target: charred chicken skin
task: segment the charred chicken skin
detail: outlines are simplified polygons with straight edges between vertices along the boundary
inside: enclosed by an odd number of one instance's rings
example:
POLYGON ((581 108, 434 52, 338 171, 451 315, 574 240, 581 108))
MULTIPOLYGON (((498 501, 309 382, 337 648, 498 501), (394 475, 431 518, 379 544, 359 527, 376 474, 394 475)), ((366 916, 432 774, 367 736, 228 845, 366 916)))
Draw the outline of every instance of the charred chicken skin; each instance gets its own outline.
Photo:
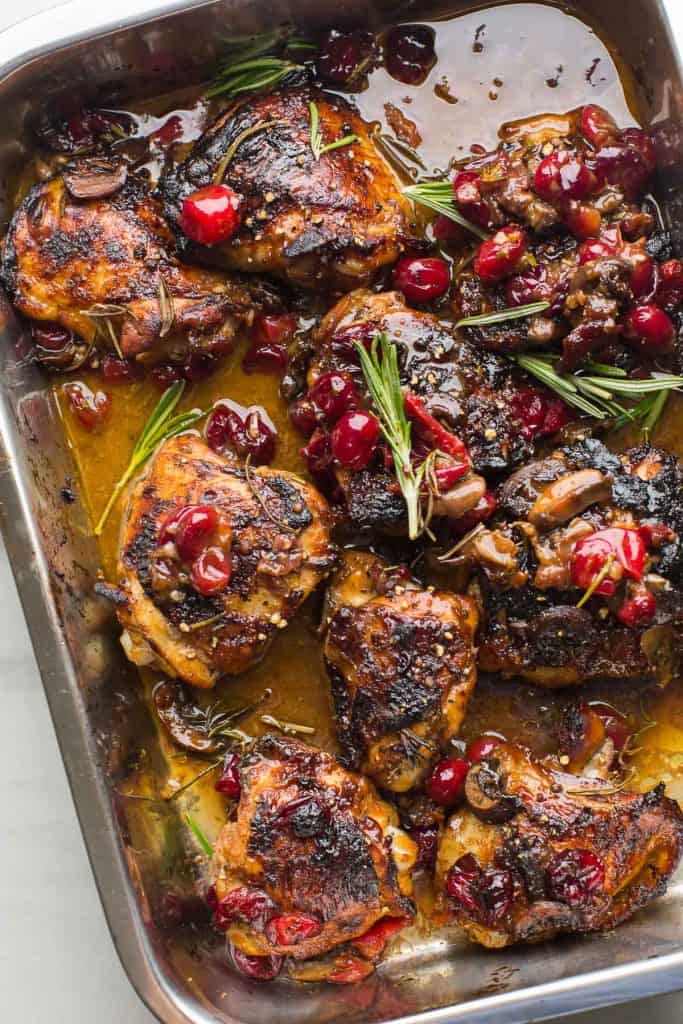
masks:
POLYGON ((675 672, 680 654, 683 517, 683 473, 676 457, 645 445, 615 456, 597 439, 587 438, 521 468, 500 487, 498 519, 472 537, 462 552, 476 564, 476 580, 472 587, 482 615, 479 666, 485 670, 523 676, 544 686, 559 686, 599 677, 648 677, 667 683, 675 672))
POLYGON ((381 560, 367 553, 348 552, 328 591, 327 628, 324 656, 332 686, 337 732, 348 764, 371 776, 384 789, 401 793, 421 783, 449 740, 458 734, 476 678, 474 642, 477 620, 475 605, 467 597, 424 589, 411 581, 407 572, 389 571, 381 560))
POLYGON ((180 263, 175 254, 175 241, 160 206, 143 178, 128 173, 123 162, 101 157, 79 160, 52 179, 34 187, 13 216, 5 242, 2 263, 2 278, 17 309, 32 320, 59 324, 87 344, 95 342, 112 351, 117 345, 122 355, 142 361, 181 360, 189 353, 222 354, 230 350, 240 324, 250 321, 256 308, 275 303, 275 296, 255 279, 246 285, 213 271, 180 263))
POLYGON ((308 289, 326 285, 347 289, 368 283, 381 268, 395 261, 406 245, 415 242, 411 206, 403 196, 394 173, 374 145, 367 125, 345 99, 300 87, 232 103, 200 139, 186 160, 166 174, 160 185, 168 217, 178 224, 185 198, 218 179, 240 196, 243 214, 240 232, 230 241, 212 248, 212 258, 231 268, 246 271, 270 272, 308 289), (311 103, 316 103, 323 146, 353 134, 358 140, 316 157, 312 145, 311 103))
POLYGON ((120 545, 119 574, 126 603, 119 607, 125 652, 137 664, 153 664, 197 687, 211 687, 221 675, 240 673, 263 657, 276 631, 285 627, 302 603, 334 565, 334 550, 330 542, 328 508, 315 489, 290 473, 260 467, 252 469, 218 455, 194 435, 183 435, 164 442, 132 489, 124 515, 120 545))
POLYGON ((440 907, 446 917, 462 926, 471 940, 492 948, 548 939, 562 932, 577 933, 610 930, 662 893, 683 852, 683 816, 676 802, 665 796, 663 784, 647 793, 616 792, 610 782, 573 775, 542 766, 521 748, 501 743, 486 760, 471 766, 466 783, 466 805, 450 817, 439 845, 436 874, 440 907))
POLYGON ((415 844, 399 827, 395 809, 380 799, 370 781, 344 770, 332 756, 292 740, 269 735, 261 737, 239 760, 238 802, 233 820, 224 827, 215 847, 213 866, 216 923, 227 932, 237 964, 244 969, 245 958, 252 962, 253 972, 266 963, 274 976, 285 957, 290 958, 290 973, 301 980, 353 981, 368 975, 391 933, 412 922, 414 915, 411 874, 416 855, 415 844), (326 959, 307 964, 296 963, 327 955, 326 959))

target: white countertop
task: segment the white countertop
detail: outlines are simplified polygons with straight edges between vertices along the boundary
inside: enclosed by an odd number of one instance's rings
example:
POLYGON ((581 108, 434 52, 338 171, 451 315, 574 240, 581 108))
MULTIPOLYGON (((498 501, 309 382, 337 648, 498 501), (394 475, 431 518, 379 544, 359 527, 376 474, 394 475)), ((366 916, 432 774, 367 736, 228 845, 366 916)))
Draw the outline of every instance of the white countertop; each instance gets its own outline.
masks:
MULTIPOLYGON (((124 975, 107 928, 86 855, 25 624, 4 549, 0 544, 0 591, 4 610, 0 654, 3 724, 0 752, 0 800, 4 809, 0 853, 0 989, 4 1008, 2 1024, 152 1024, 156 1019, 143 1006, 124 975)), ((647 1013, 648 1024, 679 1024, 683 1016, 683 996, 674 995, 566 1018, 567 1024, 638 1024, 647 1013)), ((17 10, 25 17, 57 5, 53 0, 24 0, 20 9, 4 2, 0 6, 0 29, 17 21, 17 10)))

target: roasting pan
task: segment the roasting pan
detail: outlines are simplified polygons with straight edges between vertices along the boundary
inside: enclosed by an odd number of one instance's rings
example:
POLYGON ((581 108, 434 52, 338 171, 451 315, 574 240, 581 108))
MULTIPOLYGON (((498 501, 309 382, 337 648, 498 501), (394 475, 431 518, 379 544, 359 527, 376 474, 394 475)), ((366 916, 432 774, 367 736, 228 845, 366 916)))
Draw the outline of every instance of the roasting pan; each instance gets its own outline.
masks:
MULTIPOLYGON (((155 758, 154 739, 133 673, 120 652, 110 610, 92 592, 99 558, 82 505, 64 500, 75 470, 42 373, 25 358, 25 338, 5 298, 0 295, 0 433, 5 460, 0 479, 0 512, 5 541, 28 624, 86 844, 114 942, 131 981, 150 1009, 166 1024, 225 1022, 240 1024, 362 1024, 384 1021, 517 1024, 683 988, 683 875, 673 882, 666 896, 615 933, 504 952, 487 952, 442 935, 402 948, 376 974, 357 986, 296 985, 285 981, 263 986, 227 972, 222 948, 198 927, 171 927, 163 912, 164 882, 189 861, 177 812, 123 800, 114 781, 131 756, 155 758)), ((170 87, 204 78, 223 36, 265 29, 285 20, 316 24, 428 18, 484 5, 431 3, 347 0, 329 6, 324 0, 224 0, 210 3, 199 0, 115 0, 109 6, 76 0, 23 22, 0 35, 0 216, 5 220, 11 180, 29 151, 28 125, 50 97, 72 90, 109 105, 126 98, 160 94, 170 87)), ((662 166, 660 192, 679 253, 683 251, 683 67, 683 0, 579 0, 569 9, 598 23, 635 70, 645 116, 655 131, 662 166)))

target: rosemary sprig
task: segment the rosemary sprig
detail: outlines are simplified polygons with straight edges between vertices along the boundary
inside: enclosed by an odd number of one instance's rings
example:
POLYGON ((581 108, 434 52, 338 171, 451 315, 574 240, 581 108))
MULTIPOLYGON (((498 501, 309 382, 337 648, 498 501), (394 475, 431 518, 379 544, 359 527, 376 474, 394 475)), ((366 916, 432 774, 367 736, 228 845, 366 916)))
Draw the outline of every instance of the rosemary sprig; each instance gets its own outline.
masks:
POLYGON ((485 314, 474 315, 463 318, 456 322, 455 327, 459 328, 467 326, 484 326, 535 315, 541 313, 550 308, 550 303, 546 301, 539 301, 516 307, 511 307, 485 314))
POLYGON ((207 97, 225 96, 229 99, 248 92, 254 92, 276 88, 293 72, 303 70, 305 65, 291 61, 287 55, 304 54, 315 49, 315 45, 301 37, 294 36, 289 26, 275 31, 254 36, 234 39, 226 42, 223 61, 210 88, 206 93, 207 97))
POLYGON ((262 714, 260 717, 261 722, 272 727, 277 729, 287 735, 294 735, 298 734, 309 735, 313 735, 316 731, 314 727, 293 722, 281 720, 270 714, 262 714))
POLYGON ((453 188, 450 181, 426 181, 404 188, 403 193, 417 203, 433 210, 447 217, 483 240, 489 237, 484 230, 464 217, 455 206, 453 188))
POLYGON ((107 520, 119 496, 136 471, 144 464, 162 442, 185 431, 205 415, 204 411, 198 410, 172 415, 182 396, 185 386, 185 381, 177 381, 164 392, 147 422, 134 448, 128 466, 116 484, 94 530, 95 536, 100 536, 107 520))
POLYGON ((357 134, 349 134, 328 144, 324 144, 320 124, 318 108, 316 103, 312 101, 309 103, 310 119, 310 141, 311 149, 316 160, 319 160, 323 154, 359 141, 357 134))
POLYGON ((185 816, 185 817, 200 846, 209 857, 213 856, 213 848, 196 821, 188 811, 185 816))
POLYGON ((356 344, 364 377, 384 435, 393 455, 395 473, 406 503, 408 514, 408 531, 410 539, 417 539, 424 527, 421 506, 421 488, 424 477, 426 462, 416 468, 411 462, 411 426, 404 409, 404 402, 400 379, 396 346, 391 345, 385 333, 376 336, 369 353, 361 343, 356 344))
POLYGON ((377 131, 372 134, 374 142, 383 152, 388 161, 394 165, 405 177, 415 180, 419 174, 418 168, 424 171, 428 170, 421 157, 413 147, 392 135, 381 131, 377 131))

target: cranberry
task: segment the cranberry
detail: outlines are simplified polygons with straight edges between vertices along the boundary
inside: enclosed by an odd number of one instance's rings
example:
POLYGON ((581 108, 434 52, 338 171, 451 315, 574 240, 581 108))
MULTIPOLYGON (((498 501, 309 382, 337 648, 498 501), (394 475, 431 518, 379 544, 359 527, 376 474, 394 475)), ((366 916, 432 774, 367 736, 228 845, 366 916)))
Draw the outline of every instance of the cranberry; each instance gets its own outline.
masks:
POLYGON ((676 311, 683 301, 683 262, 675 258, 660 265, 660 282, 657 293, 657 304, 668 313, 676 311))
POLYGON ((245 425, 245 434, 246 454, 250 456, 253 464, 257 466, 269 464, 274 459, 276 444, 276 434, 274 430, 266 421, 262 413, 257 410, 250 410, 246 416, 245 425))
POLYGON ((358 405, 359 399, 358 391, 350 374, 344 372, 330 371, 323 374, 318 378, 309 391, 308 397, 313 404, 322 414, 329 423, 334 423, 346 412, 353 410, 358 405))
POLYGON ((617 138, 619 133, 616 123, 609 113, 601 107, 593 104, 583 106, 581 113, 581 132, 584 137, 594 148, 598 148, 617 138))
POLYGON ((180 557, 184 562, 190 562, 197 558, 206 547, 210 539, 218 526, 219 514, 215 506, 209 505, 191 505, 184 508, 167 520, 162 528, 160 536, 160 544, 164 544, 171 537, 174 541, 180 557))
POLYGON ((384 917, 377 921, 363 934, 352 940, 352 946, 368 960, 377 960, 384 950, 390 937, 403 929, 408 922, 403 918, 384 917))
POLYGON ((260 314, 255 318, 252 331, 252 343, 243 361, 243 367, 247 373, 257 370, 264 372, 281 372, 286 368, 288 360, 287 344, 292 340, 297 328, 297 320, 292 314, 260 314))
POLYGON ((149 139, 163 146, 169 145, 178 140, 183 135, 183 124, 182 119, 179 115, 175 114, 169 117, 160 127, 150 134, 149 139))
POLYGON ((327 82, 342 85, 352 82, 372 56, 374 48, 374 36, 369 32, 358 30, 350 32, 343 32, 333 29, 325 34, 320 43, 316 64, 319 77, 327 82))
POLYGON ((620 751, 624 746, 631 732, 625 717, 610 705, 602 702, 594 701, 587 705, 588 709, 598 715, 603 725, 605 735, 612 740, 616 751, 620 751))
POLYGON ((161 388, 166 389, 182 378, 181 368, 172 364, 160 364, 152 369, 151 376, 155 383, 161 388))
POLYGON ((499 230, 489 239, 481 243, 476 254, 474 264, 475 273, 486 283, 495 283, 510 275, 518 265, 527 248, 527 238, 523 229, 515 226, 507 226, 499 230))
POLYGON ((536 170, 534 177, 534 189, 544 199, 550 201, 561 201, 565 199, 583 199, 593 191, 597 183, 595 176, 581 160, 571 157, 566 149, 552 153, 541 161, 536 170))
POLYGON ((613 144, 599 149, 594 157, 595 171, 600 180, 622 188, 627 197, 633 198, 641 192, 651 174, 648 164, 639 150, 633 147, 620 144, 613 144))
POLYGON ((83 427, 90 431, 94 431, 102 427, 109 414, 111 402, 109 395, 103 391, 94 392, 85 384, 81 382, 72 382, 64 385, 64 391, 71 409, 83 427))
POLYGON ((225 757, 222 768, 221 775, 215 784, 215 790, 234 800, 239 800, 241 793, 241 781, 239 771, 239 757, 233 753, 228 753, 225 757))
POLYGON ((385 67, 391 76, 405 84, 414 85, 421 84, 426 78, 429 71, 436 62, 434 30, 424 25, 403 25, 391 28, 387 34, 385 44, 385 67))
POLYGON ((457 435, 448 430, 433 416, 426 409, 421 399, 411 392, 407 392, 404 397, 404 408, 407 416, 413 425, 415 438, 423 443, 430 451, 436 450, 450 457, 452 461, 459 464, 467 470, 471 464, 467 448, 457 435))
POLYGON ((490 518, 497 508, 497 500, 493 492, 487 491, 473 508, 466 512, 455 521, 454 526, 458 535, 463 535, 468 532, 480 523, 490 518))
POLYGON ((483 870, 480 882, 480 893, 479 897, 486 919, 494 923, 498 921, 507 914, 512 904, 514 888, 511 873, 507 870, 500 870, 493 868, 483 870))
POLYGON ((237 969, 246 976, 258 980, 271 980, 279 974, 283 961, 283 957, 277 955, 263 956, 256 956, 245 953, 233 946, 231 950, 233 960, 237 969))
POLYGON ((602 218, 599 210, 590 205, 582 204, 577 201, 570 201, 563 210, 563 219, 568 229, 577 239, 585 239, 599 236, 602 226, 602 218))
MULTIPOLYGON (((597 576, 603 569, 610 557, 618 564, 626 575, 636 580, 642 578, 646 552, 644 542, 638 530, 615 527, 597 531, 579 540, 574 549, 571 562, 571 574, 574 584, 584 590, 591 586, 597 576)), ((596 594, 610 596, 616 589, 614 580, 608 575, 595 589, 596 594)))
POLYGON ((191 194, 183 200, 182 211, 178 220, 179 227, 188 238, 200 244, 211 245, 229 241, 238 231, 241 224, 241 209, 242 197, 225 185, 210 185, 191 194))
POLYGON ((639 531, 647 547, 660 548, 663 544, 668 543, 674 540, 676 536, 673 530, 663 523, 651 522, 646 522, 639 527, 639 531))
POLYGON ((477 890, 481 870, 474 856, 467 853, 456 861, 451 868, 446 879, 446 887, 448 895, 464 910, 470 912, 475 912, 478 908, 477 890))
POLYGON ((118 358, 110 354, 105 354, 102 359, 102 375, 104 379, 111 383, 116 383, 129 382, 139 377, 139 373, 138 366, 131 360, 118 358))
POLYGON ((616 255, 617 250, 615 245, 603 238, 584 242, 579 248, 579 265, 584 265, 590 262, 610 258, 616 255))
POLYGON ((426 783, 426 791, 429 797, 437 803, 443 806, 452 806, 464 798, 465 782, 470 765, 469 761, 459 757, 447 757, 437 763, 426 783))
POLYGON ((231 574, 231 559, 229 553, 218 547, 212 546, 205 549, 194 562, 191 569, 191 577, 194 588, 204 596, 210 596, 224 591, 230 582, 231 574))
POLYGON ((278 374, 283 372, 286 368, 288 363, 288 351, 284 345, 273 343, 259 343, 253 342, 246 352, 242 362, 242 368, 247 373, 257 372, 278 374))
POLYGON ((205 429, 205 435, 208 445, 215 451, 221 453, 227 448, 231 448, 241 454, 246 451, 245 426, 243 419, 236 411, 229 407, 221 404, 216 406, 208 417, 205 429))
POLYGON ((436 862, 439 836, 439 828, 435 825, 415 829, 411 831, 411 837, 417 845, 418 853, 416 864, 416 868, 428 870, 432 870, 436 862))
POLYGON ((70 347, 73 342, 73 333, 55 322, 44 322, 42 323, 33 323, 31 327, 32 338, 35 345, 52 353, 62 352, 70 347))
POLYGON ((511 306, 525 305, 537 301, 545 301, 552 298, 552 289, 547 280, 547 272, 545 267, 540 266, 532 267, 522 273, 509 278, 505 285, 507 302, 511 306))
POLYGON ((556 433, 572 419, 571 409, 559 398, 531 387, 519 387, 515 392, 512 402, 512 409, 515 416, 521 423, 521 433, 525 440, 533 440, 556 433))
POLYGON ((450 270, 447 262, 439 257, 405 257, 398 262, 394 268, 392 277, 394 286, 404 293, 407 300, 418 304, 435 300, 446 293, 450 285, 450 270))
POLYGON ((457 171, 453 179, 453 189, 455 201, 469 220, 484 228, 488 227, 490 223, 490 211, 482 196, 481 189, 482 178, 477 171, 457 171))
POLYGON ((310 437, 317 425, 316 411, 312 402, 306 397, 300 399, 290 406, 288 413, 290 421, 296 430, 306 437, 310 437))
POLYGON ((319 920, 307 915, 292 913, 277 915, 266 924, 265 933, 268 940, 273 946, 287 946, 296 945, 320 934, 323 926, 319 920))
POLYGON ((277 914, 277 909, 274 903, 265 891, 247 886, 240 886, 233 889, 218 901, 215 913, 216 926, 225 930, 237 920, 251 925, 257 928, 263 928, 268 921, 277 914))
POLYGON ((501 743, 505 742, 503 737, 499 735, 491 733, 484 733, 468 744, 465 755, 468 761, 472 763, 480 762, 490 757, 493 752, 501 743))
POLYGON ((492 868, 482 869, 473 855, 467 853, 453 865, 447 877, 446 884, 448 895, 465 911, 483 919, 489 924, 495 924, 508 912, 512 904, 513 894, 513 881, 509 871, 492 868))
POLYGON ((657 162, 654 145, 650 136, 646 131, 640 128, 632 127, 623 131, 621 135, 621 141, 628 146, 636 150, 643 162, 647 170, 648 176, 652 175, 656 170, 657 162))
POLYGON ((327 976, 326 981, 337 984, 355 984, 362 980, 372 973, 374 969, 372 963, 364 959, 350 955, 341 955, 336 958, 334 967, 327 976))
POLYGON ((464 228, 449 217, 440 213, 435 219, 432 226, 434 237, 436 240, 444 244, 461 244, 469 234, 464 228))
POLYGON ((602 860, 592 851, 585 849, 568 849, 557 854, 551 862, 547 870, 548 885, 553 898, 569 904, 581 903, 589 899, 592 893, 603 888, 605 876, 605 869, 602 860))
POLYGON ((346 412, 336 424, 331 435, 331 448, 333 456, 341 465, 354 470, 359 470, 365 467, 369 462, 376 450, 380 434, 379 424, 375 416, 362 410, 346 412))
POLYGON ((618 611, 617 615, 620 621, 629 628, 638 628, 647 625, 652 622, 656 612, 656 599, 650 591, 643 589, 635 594, 624 603, 618 611))
POLYGON ((182 367, 182 376, 190 382, 195 382, 203 380, 212 374, 215 368, 215 360, 213 356, 206 353, 198 352, 193 352, 188 355, 182 367))
POLYGON ((656 290, 658 277, 656 264, 653 259, 644 253, 632 259, 632 266, 630 282, 634 296, 638 299, 643 300, 653 296, 656 290))
POLYGON ((665 352, 671 349, 675 336, 675 328, 669 316, 662 310, 653 304, 641 304, 626 315, 624 322, 624 332, 627 339, 637 341, 642 349, 652 352, 665 352))
POLYGON ((301 449, 301 454, 306 461, 310 472, 314 475, 323 473, 329 468, 332 461, 332 454, 329 434, 320 429, 316 429, 311 437, 307 446, 301 449))

